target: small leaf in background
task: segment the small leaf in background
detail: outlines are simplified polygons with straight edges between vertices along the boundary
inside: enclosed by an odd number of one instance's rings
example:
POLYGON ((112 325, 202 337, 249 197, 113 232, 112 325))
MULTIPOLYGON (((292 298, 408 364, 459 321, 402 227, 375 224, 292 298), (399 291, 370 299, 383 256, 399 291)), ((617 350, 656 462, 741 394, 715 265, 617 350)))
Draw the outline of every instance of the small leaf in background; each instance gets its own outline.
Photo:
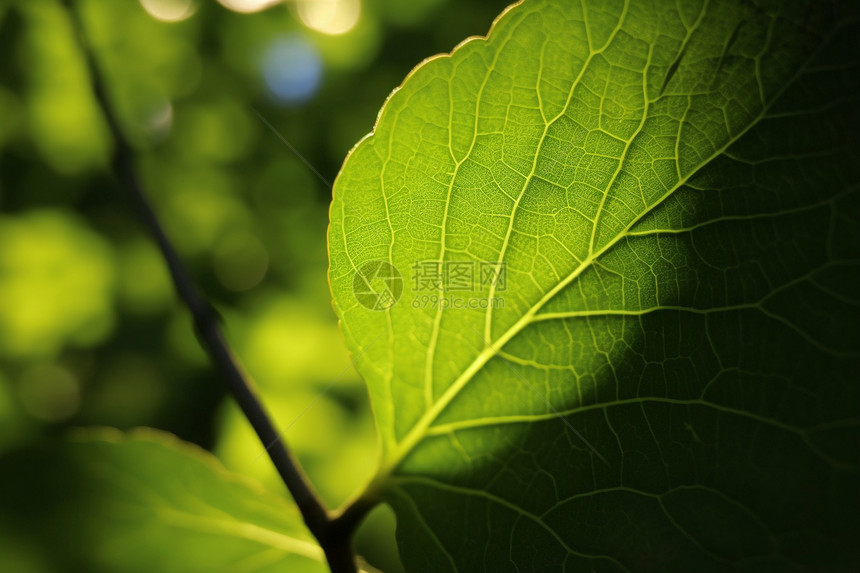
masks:
POLYGON ((5 487, 0 496, 0 527, 4 558, 3 569, 6 573, 43 572, 182 572, 327 572, 322 552, 305 528, 294 504, 270 493, 249 480, 227 472, 210 453, 156 430, 136 430, 127 434, 112 430, 88 430, 70 441, 5 457, 0 472, 5 487))

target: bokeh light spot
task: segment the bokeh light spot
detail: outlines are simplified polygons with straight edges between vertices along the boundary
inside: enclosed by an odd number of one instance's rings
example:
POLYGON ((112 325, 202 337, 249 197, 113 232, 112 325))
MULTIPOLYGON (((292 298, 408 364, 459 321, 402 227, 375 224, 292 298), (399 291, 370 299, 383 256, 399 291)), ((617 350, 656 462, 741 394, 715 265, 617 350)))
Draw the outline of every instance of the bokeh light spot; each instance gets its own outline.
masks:
POLYGON ((331 35, 343 34, 354 28, 359 19, 361 11, 361 0, 299 0, 297 4, 298 16, 307 27, 319 32, 331 35))
POLYGON ((235 291, 243 291, 248 290, 259 284, 265 276, 268 268, 269 258, 267 251, 261 242, 250 233, 234 233, 224 238, 216 247, 214 254, 214 270, 220 281, 227 289, 235 291))
POLYGON ((19 358, 53 355, 69 342, 90 346, 102 340, 110 331, 114 315, 113 302, 115 273, 112 249, 105 240, 76 217, 61 211, 41 210, 10 217, 0 217, 0 302, 0 353, 19 358))
POLYGON ((305 39, 299 36, 292 35, 278 38, 269 45, 263 59, 263 75, 267 86, 270 91, 278 100, 288 103, 299 103, 309 100, 316 92, 320 85, 322 77, 322 63, 321 58, 316 48, 305 39))
POLYGON ((261 11, 281 2, 283 0, 217 0, 220 4, 231 10, 242 13, 252 13, 261 11))
POLYGON ((178 22, 187 19, 195 13, 198 7, 196 0, 139 0, 142 6, 148 14, 157 19, 166 22, 178 22))
POLYGON ((0 145, 3 145, 19 133, 24 125, 23 110, 21 104, 16 95, 12 91, 0 86, 0 117, 4 118, 3 122, 0 122, 0 145))
POLYGON ((59 421, 71 417, 78 409, 80 402, 80 392, 78 380, 68 370, 56 365, 39 365, 26 372, 19 381, 19 395, 22 403, 33 417, 46 421, 59 421))
POLYGON ((146 316, 168 308, 174 300, 173 287, 164 261, 154 242, 141 238, 136 238, 121 247, 117 257, 119 295, 125 311, 131 314, 146 316))
POLYGON ((163 405, 166 393, 165 382, 157 363, 153 361, 151 357, 140 354, 123 352, 109 358, 100 374, 100 380, 93 390, 89 401, 90 413, 94 412, 103 423, 113 426, 124 427, 145 423, 153 417, 163 405))
POLYGON ((174 117, 173 106, 169 100, 162 100, 159 105, 155 106, 153 111, 149 116, 146 123, 147 130, 153 138, 160 140, 164 139, 169 133, 172 127, 174 117))

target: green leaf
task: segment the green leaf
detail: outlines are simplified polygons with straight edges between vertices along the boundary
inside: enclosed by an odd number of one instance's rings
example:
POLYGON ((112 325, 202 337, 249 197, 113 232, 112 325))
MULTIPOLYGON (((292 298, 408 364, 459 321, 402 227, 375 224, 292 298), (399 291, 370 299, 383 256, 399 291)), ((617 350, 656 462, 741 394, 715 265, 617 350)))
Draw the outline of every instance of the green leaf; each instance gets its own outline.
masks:
POLYGON ((836 3, 751 1, 596 1, 528 0, 505 11, 486 38, 470 39, 448 56, 433 58, 415 69, 384 105, 374 131, 351 152, 335 184, 329 238, 332 295, 348 345, 369 387, 384 449, 380 469, 368 495, 378 491, 396 509, 401 556, 408 571, 842 571, 858 565, 860 457, 860 203, 857 16, 832 12, 836 3), (442 262, 457 266, 504 263, 507 283, 434 284, 428 293, 421 281, 442 262), (426 306, 432 296, 448 297, 448 308, 426 306))
POLYGON ((225 470, 211 454, 171 436, 151 430, 137 430, 129 434, 106 430, 88 432, 74 441, 54 445, 47 449, 5 458, 0 465, 0 482, 8 487, 0 495, 0 541, 24 552, 17 570, 13 561, 11 571, 90 572, 182 572, 328 572, 321 549, 307 532, 294 505, 225 470))

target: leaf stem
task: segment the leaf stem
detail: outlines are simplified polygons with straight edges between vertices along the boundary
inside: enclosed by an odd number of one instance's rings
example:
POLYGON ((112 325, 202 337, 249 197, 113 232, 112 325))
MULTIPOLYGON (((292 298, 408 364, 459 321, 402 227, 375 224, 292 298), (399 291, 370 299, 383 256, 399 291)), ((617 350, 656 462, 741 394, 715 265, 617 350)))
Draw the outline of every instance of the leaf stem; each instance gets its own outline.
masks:
POLYGON ((108 126, 114 146, 112 168, 118 178, 124 185, 135 210, 154 238, 166 262, 176 291, 191 313, 197 334, 210 359, 221 373, 230 391, 261 441, 284 483, 294 499, 309 530, 318 540, 325 554, 332 573, 358 573, 352 542, 352 534, 367 510, 350 512, 348 517, 330 514, 316 495, 298 463, 290 453, 262 403, 255 389, 237 362, 221 330, 217 311, 201 293, 173 247, 144 191, 135 165, 133 148, 123 134, 115 110, 108 96, 104 80, 87 39, 81 16, 68 0, 62 0, 66 7, 86 63, 93 93, 108 126))

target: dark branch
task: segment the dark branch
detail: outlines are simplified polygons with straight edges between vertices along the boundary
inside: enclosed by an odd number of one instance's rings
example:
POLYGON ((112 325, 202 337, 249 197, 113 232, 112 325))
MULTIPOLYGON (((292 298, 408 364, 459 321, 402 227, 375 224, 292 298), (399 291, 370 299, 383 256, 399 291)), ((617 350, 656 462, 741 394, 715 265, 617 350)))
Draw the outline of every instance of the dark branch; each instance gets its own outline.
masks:
POLYGON ((87 41, 79 13, 66 1, 87 65, 94 95, 102 111, 114 143, 113 170, 125 187, 137 213, 154 237, 168 266, 176 291, 192 314, 195 328, 208 355, 226 381, 230 391, 254 429, 298 507, 308 528, 320 542, 333 573, 356 573, 356 568, 351 539, 354 528, 334 527, 328 513, 313 491, 302 471, 287 449, 255 391, 235 359, 220 329, 217 313, 207 299, 201 294, 164 231, 142 188, 134 160, 134 151, 122 132, 115 111, 107 94, 103 79, 87 41))

